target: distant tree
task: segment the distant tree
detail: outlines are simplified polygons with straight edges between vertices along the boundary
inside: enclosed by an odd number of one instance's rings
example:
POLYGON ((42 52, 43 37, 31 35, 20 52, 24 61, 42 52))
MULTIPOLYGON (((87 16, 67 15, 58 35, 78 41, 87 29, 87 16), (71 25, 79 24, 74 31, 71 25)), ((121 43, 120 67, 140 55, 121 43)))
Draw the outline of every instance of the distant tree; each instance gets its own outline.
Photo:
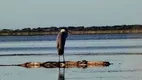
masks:
POLYGON ((1 32, 11 32, 13 30, 7 29, 2 29, 1 32))
POLYGON ((77 29, 75 30, 84 30, 84 26, 79 26, 75 28, 77 29))
POLYGON ((58 28, 56 27, 50 27, 50 31, 58 31, 58 28))
POLYGON ((43 31, 42 28, 38 27, 37 30, 37 32, 42 32, 43 31))
POLYGON ((17 29, 12 32, 21 32, 21 30, 19 29, 17 29))
POLYGON ((31 28, 26 28, 22 29, 22 32, 31 32, 32 31, 31 28))
POLYGON ((68 30, 75 30, 77 28, 73 26, 68 26, 68 30))

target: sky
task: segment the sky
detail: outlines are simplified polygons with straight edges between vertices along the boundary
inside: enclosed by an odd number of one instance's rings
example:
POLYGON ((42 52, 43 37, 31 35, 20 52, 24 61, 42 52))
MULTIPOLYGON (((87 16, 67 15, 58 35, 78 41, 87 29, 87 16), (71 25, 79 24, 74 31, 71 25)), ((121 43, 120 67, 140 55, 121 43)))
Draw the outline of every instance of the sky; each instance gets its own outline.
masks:
POLYGON ((57 26, 55 27, 72 26, 87 26, 85 27, 94 26, 104 26, 109 25, 107 26, 116 25, 130 24, 128 25, 135 24, 142 24, 142 0, 0 0, 0 29, 18 29, 25 28, 30 27, 28 28, 46 27, 57 26))

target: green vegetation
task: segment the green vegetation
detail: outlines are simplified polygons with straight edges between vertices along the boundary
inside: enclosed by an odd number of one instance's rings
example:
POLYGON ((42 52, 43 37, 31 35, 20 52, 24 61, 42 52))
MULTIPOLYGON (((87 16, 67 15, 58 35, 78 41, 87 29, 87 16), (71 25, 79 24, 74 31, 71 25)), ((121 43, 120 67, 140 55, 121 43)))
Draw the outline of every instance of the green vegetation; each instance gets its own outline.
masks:
MULTIPOLYGON (((117 33, 142 33, 142 25, 116 25, 114 26, 94 26, 88 27, 80 26, 76 27, 74 26, 70 26, 66 27, 68 30, 72 32, 72 34, 107 34, 114 33, 112 34, 117 33)), ((9 29, 4 29, 0 30, 0 36, 23 36, 27 35, 25 36, 41 35, 54 35, 58 33, 61 28, 65 28, 63 27, 46 27, 42 28, 38 27, 39 28, 35 28, 31 29, 32 28, 17 29, 13 30, 9 29)))

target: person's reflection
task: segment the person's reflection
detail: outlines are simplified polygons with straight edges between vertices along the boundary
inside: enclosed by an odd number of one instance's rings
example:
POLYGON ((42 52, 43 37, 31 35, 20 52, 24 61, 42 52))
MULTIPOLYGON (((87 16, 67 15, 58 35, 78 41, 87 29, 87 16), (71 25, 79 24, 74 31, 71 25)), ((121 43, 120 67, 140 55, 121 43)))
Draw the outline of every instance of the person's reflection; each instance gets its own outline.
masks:
POLYGON ((65 68, 59 68, 58 80, 65 80, 65 68))

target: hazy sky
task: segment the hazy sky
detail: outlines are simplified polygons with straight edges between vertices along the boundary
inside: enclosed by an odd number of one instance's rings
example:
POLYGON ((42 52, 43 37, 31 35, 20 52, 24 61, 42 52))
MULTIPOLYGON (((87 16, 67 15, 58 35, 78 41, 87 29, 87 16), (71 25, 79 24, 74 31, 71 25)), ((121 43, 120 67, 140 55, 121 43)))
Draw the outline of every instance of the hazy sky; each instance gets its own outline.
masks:
POLYGON ((142 24, 142 0, 0 0, 0 29, 4 28, 8 28, 12 29, 29 27, 32 28, 36 27, 57 26, 57 27, 64 26, 89 26, 108 25, 135 24, 142 24))

